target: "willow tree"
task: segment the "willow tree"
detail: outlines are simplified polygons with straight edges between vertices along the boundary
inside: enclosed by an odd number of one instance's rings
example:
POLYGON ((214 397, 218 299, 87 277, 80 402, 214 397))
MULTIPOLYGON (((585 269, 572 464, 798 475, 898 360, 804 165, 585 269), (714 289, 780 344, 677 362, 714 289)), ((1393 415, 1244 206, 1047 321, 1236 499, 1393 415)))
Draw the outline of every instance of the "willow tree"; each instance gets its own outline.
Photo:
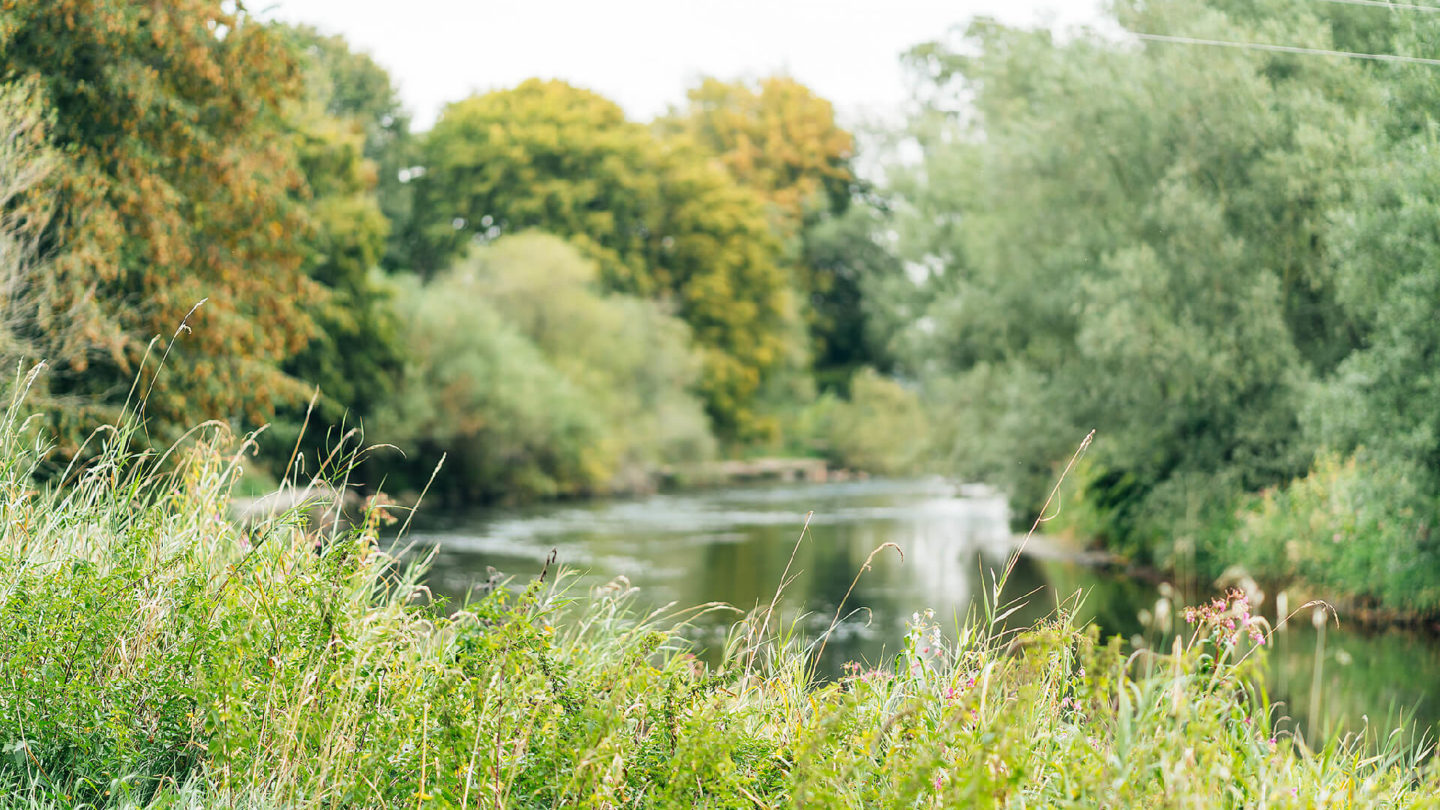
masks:
MULTIPOLYGON (((1186 517, 1224 516, 1233 494, 1282 483, 1307 468, 1313 448, 1300 430, 1298 415, 1307 382, 1333 368, 1348 348, 1349 317, 1336 299, 1332 220, 1356 186, 1352 168, 1374 158, 1374 118, 1382 97, 1353 61, 1159 42, 1125 46, 1095 35, 1057 42, 1047 31, 1024 30, 980 20, 968 30, 963 52, 938 44, 916 49, 911 62, 929 89, 931 104, 912 122, 911 133, 923 147, 919 163, 891 167, 908 210, 898 229, 929 305, 910 320, 911 367, 960 381, 945 400, 956 420, 951 447, 967 473, 1012 482, 1025 514, 1038 507, 1058 459, 1066 458, 1085 431, 1099 427, 1102 437, 1088 461, 1086 501, 1097 521, 1090 527, 1124 548, 1166 559, 1186 517)), ((1270 41, 1323 49, 1332 43, 1327 21, 1282 2, 1260 21, 1189 2, 1118 3, 1118 21, 1134 30, 1209 40, 1270 41)))

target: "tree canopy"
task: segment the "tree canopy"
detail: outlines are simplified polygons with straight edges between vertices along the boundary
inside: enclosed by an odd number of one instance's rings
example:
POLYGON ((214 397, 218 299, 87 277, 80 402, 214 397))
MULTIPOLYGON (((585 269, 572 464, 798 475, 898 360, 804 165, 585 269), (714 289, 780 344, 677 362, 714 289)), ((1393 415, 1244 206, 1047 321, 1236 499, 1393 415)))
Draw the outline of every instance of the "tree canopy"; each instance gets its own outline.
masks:
MULTIPOLYGON (((917 283, 890 291, 898 348, 908 371, 932 379, 932 396, 947 413, 951 457, 968 475, 1009 482, 1026 514, 1043 500, 1056 468, 1091 427, 1102 437, 1083 469, 1083 495, 1065 520, 1117 548, 1167 562, 1205 526, 1216 532, 1208 551, 1218 554, 1241 494, 1279 486, 1305 473, 1319 449, 1392 448, 1395 459, 1435 467, 1426 378, 1418 369, 1429 339, 1417 331, 1420 303, 1432 296, 1424 188, 1431 135, 1416 135, 1415 109, 1394 101, 1434 93, 1434 73, 1343 58, 1155 41, 1126 46, 1092 33, 1059 42, 1049 33, 980 20, 966 29, 962 44, 919 46, 909 57, 928 99, 908 128, 921 157, 889 166, 901 253, 917 283)), ((1407 54, 1434 23, 1276 1, 1268 3, 1118 3, 1115 18, 1128 30, 1207 41, 1268 42, 1321 50, 1367 47, 1407 54)))
POLYGON ((20 0, 6 4, 0 74, 6 81, 32 81, 50 112, 49 139, 65 156, 53 174, 55 210, 41 245, 49 257, 38 329, 72 337, 51 356, 50 391, 74 406, 54 413, 61 434, 69 438, 123 401, 155 335, 163 336, 151 359, 170 348, 163 384, 150 392, 147 410, 157 431, 236 413, 257 424, 270 416, 276 403, 301 396, 305 387, 280 370, 281 363, 303 348, 315 330, 303 304, 325 294, 304 272, 307 214, 297 195, 305 181, 286 146, 284 108, 301 93, 298 68, 278 36, 245 13, 217 0, 177 0, 140 4, 118 0, 20 0))
POLYGON ((416 183, 412 225, 417 270, 429 276, 459 257, 468 246, 532 228, 564 236, 599 264, 600 278, 608 289, 664 301, 690 326, 706 357, 702 386, 709 411, 721 432, 733 437, 756 430, 760 423, 752 402, 765 377, 785 361, 787 325, 794 316, 789 283, 759 197, 710 164, 704 152, 683 140, 658 138, 649 128, 627 120, 617 105, 593 93, 560 82, 531 80, 512 89, 484 94, 449 105, 421 147, 423 174, 416 183))
POLYGON ((705 78, 687 93, 687 102, 656 123, 661 132, 689 137, 717 160, 736 181, 765 198, 773 226, 783 240, 802 314, 808 327, 811 359, 821 376, 846 378, 858 365, 883 362, 871 339, 863 287, 894 271, 891 254, 872 239, 876 217, 884 217, 854 170, 855 137, 837 122, 832 104, 799 82, 787 76, 770 76, 753 83, 705 78), (853 202, 861 211, 850 211, 853 202))

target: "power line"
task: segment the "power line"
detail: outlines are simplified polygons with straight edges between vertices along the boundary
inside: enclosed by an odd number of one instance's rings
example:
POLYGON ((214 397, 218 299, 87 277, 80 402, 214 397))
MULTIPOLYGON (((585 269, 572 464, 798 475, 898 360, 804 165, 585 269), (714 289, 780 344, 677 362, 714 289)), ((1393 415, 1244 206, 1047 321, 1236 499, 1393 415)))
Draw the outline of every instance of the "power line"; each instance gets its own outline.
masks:
POLYGON ((1394 3, 1383 0, 1321 0, 1321 2, 1327 2, 1339 4, 1376 7, 1380 7, 1395 10, 1432 12, 1440 12, 1440 7, 1401 3, 1394 3))
POLYGON ((1388 62, 1422 64, 1436 66, 1440 66, 1440 59, 1387 54, 1361 53, 1271 44, 1201 39, 1188 37, 1132 32, 1136 37, 1144 40, 1182 44, 1200 45, 1307 55, 1320 55, 1388 62))

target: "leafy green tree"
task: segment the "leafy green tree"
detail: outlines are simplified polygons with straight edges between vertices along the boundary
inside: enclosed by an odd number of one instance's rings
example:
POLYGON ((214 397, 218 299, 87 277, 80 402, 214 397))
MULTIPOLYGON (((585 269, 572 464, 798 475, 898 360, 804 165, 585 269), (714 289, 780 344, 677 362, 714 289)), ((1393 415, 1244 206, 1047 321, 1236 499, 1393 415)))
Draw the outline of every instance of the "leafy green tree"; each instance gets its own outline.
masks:
POLYGON ((843 386, 850 373, 863 364, 884 363, 869 339, 863 288, 870 278, 896 272, 894 256, 875 239, 879 210, 862 198, 857 212, 849 209, 864 188, 854 173, 855 138, 837 123, 832 104, 790 77, 772 76, 754 83, 707 78, 687 93, 687 104, 656 122, 662 132, 687 135, 715 156, 736 181, 766 198, 774 226, 785 241, 801 308, 807 324, 813 364, 827 387, 843 386))
POLYGON ((281 28, 305 73, 305 97, 292 104, 288 118, 294 154, 307 182, 300 193, 309 215, 305 272, 328 293, 304 304, 317 329, 311 343, 282 366, 287 373, 319 391, 314 406, 302 401, 282 407, 262 445, 284 465, 299 439, 308 456, 328 455, 346 428, 356 426, 387 398, 400 366, 397 327, 388 294, 376 277, 390 227, 378 194, 377 163, 369 155, 374 152, 384 159, 398 132, 381 126, 381 120, 397 111, 392 93, 387 101, 388 79, 368 58, 350 53, 339 37, 321 37, 307 28, 281 28))
MULTIPOLYGON (((954 378, 963 396, 948 398, 955 453, 969 472, 1008 481, 1019 496, 1016 513, 1033 514, 1049 485, 1055 461, 1066 458, 1090 427, 1101 432, 1087 480, 1087 500, 1106 516, 1099 529, 1122 548, 1168 558, 1177 523, 1187 515, 1224 513, 1233 493, 1283 482, 1306 468, 1313 448, 1299 430, 1300 393, 1308 380, 1333 368, 1349 349, 1348 315, 1336 299, 1329 220, 1354 187, 1352 167, 1374 155, 1376 133, 1365 121, 1382 99, 1354 63, 1263 52, 1150 43, 1136 49, 1086 34, 1060 44, 1048 34, 979 21, 969 29, 964 54, 937 44, 916 49, 911 62, 929 84, 931 101, 910 127, 923 155, 918 164, 894 166, 895 190, 908 204, 897 227, 925 307, 897 340, 914 372, 954 378), (957 93, 970 101, 959 114, 957 93)), ((1192 2, 1121 3, 1117 18, 1133 30, 1227 41, 1273 41, 1327 47, 1327 24, 1303 11, 1249 24, 1192 2)))
POLYGON ((828 388, 846 387, 850 374, 866 365, 882 370, 890 370, 893 360, 887 337, 895 330, 885 325, 887 319, 899 313, 885 305, 893 294, 904 295, 905 278, 901 261, 887 239, 886 232, 892 218, 887 205, 857 198, 842 214, 821 216, 807 226, 802 235, 802 251, 799 263, 806 279, 807 305, 813 364, 821 385, 828 388))
POLYGON ((559 82, 528 81, 513 89, 477 96, 449 105, 421 147, 423 174, 415 184, 414 213, 409 227, 416 270, 428 276, 451 263, 470 245, 533 228, 564 236, 599 264, 600 279, 608 289, 668 301, 690 326, 706 357, 701 391, 718 429, 727 436, 746 435, 764 427, 751 404, 765 377, 785 361, 787 325, 794 315, 788 280, 779 262, 779 244, 767 225, 761 200, 711 164, 703 151, 682 139, 661 140, 647 128, 626 120, 618 106, 597 95, 559 82))
POLYGON ((465 262, 423 284, 411 277, 400 279, 399 309, 408 361, 398 391, 379 416, 373 438, 400 446, 409 459, 394 466, 410 485, 418 487, 443 452, 451 455, 439 484, 456 496, 486 499, 548 496, 643 488, 659 465, 704 458, 714 445, 700 401, 690 392, 700 371, 700 358, 691 345, 688 327, 649 301, 600 289, 596 264, 558 237, 526 232, 475 250, 465 262))
POLYGON ((540 350, 548 363, 584 392, 590 408, 604 421, 604 437, 598 443, 608 475, 634 481, 664 464, 695 461, 710 455, 713 444, 703 406, 693 392, 702 372, 702 358, 693 346, 690 328, 654 302, 604 291, 598 283, 598 267, 561 238, 530 231, 501 239, 476 252, 453 272, 468 282, 472 294, 496 309, 540 350))
POLYGON ((377 441, 396 446, 406 454, 402 459, 386 459, 388 488, 419 490, 444 456, 444 474, 437 479, 438 493, 462 502, 559 496, 589 491, 602 475, 593 454, 603 438, 602 425, 586 404, 582 391, 546 362, 539 350, 485 301, 468 290, 463 279, 441 276, 427 284, 414 277, 398 277, 397 308, 408 358, 398 388, 404 395, 394 396, 378 416, 370 435, 377 441))
POLYGON ((760 191, 792 229, 802 223, 809 212, 827 208, 839 212, 848 206, 856 180, 852 166, 855 150, 854 136, 836 123, 832 104, 801 83, 787 76, 771 76, 756 82, 725 82, 709 76, 687 92, 687 105, 657 122, 663 131, 687 133, 719 159, 733 177, 743 185, 760 191))
POLYGON ((109 418, 124 399, 155 335, 163 336, 150 359, 169 349, 168 364, 147 401, 152 428, 164 434, 208 417, 236 418, 255 424, 269 417, 276 403, 303 396, 304 387, 279 368, 306 344, 315 329, 302 303, 325 293, 305 275, 306 209, 297 198, 303 182, 287 146, 282 110, 299 95, 298 72, 282 41, 240 8, 214 0, 167 0, 140 4, 124 0, 17 0, 5 4, 0 32, 0 79, 33 81, 50 112, 49 139, 65 155, 52 174, 55 210, 39 244, 51 262, 36 293, 44 301, 36 327, 72 338, 52 355, 51 394, 74 404, 53 414, 62 437, 73 442, 99 419, 109 418))
POLYGON ((1307 428, 1326 446, 1347 454, 1363 447, 1383 461, 1416 466, 1428 475, 1432 486, 1440 485, 1440 376, 1435 365, 1440 353, 1440 330, 1435 321, 1435 303, 1440 300, 1440 205, 1433 194, 1440 177, 1440 148, 1434 129, 1401 143, 1386 161, 1372 168, 1353 204, 1339 220, 1337 262, 1339 298, 1359 326, 1363 340, 1322 384, 1316 386, 1305 410, 1307 428))
MULTIPOLYGON (((298 60, 306 65, 305 84, 312 104, 318 104, 325 115, 344 122, 362 136, 362 156, 373 164, 374 178, 369 183, 387 220, 393 224, 408 221, 410 208, 409 170, 415 161, 415 140, 410 131, 411 116, 405 109, 388 72, 367 53, 352 50, 350 44, 340 35, 322 35, 311 26, 284 27, 284 32, 298 51, 298 60)), ((400 229, 394 228, 386 244, 385 264, 394 269, 408 268, 407 246, 400 238, 400 229)))

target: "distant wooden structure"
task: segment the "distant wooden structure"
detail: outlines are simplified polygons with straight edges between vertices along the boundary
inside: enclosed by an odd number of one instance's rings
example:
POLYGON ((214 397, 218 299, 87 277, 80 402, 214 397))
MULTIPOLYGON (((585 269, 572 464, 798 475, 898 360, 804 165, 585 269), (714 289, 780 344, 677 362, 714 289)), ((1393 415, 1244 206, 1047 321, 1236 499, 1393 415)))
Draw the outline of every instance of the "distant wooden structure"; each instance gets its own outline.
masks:
POLYGON ((772 481, 821 483, 829 481, 849 479, 852 475, 848 470, 831 470, 823 459, 811 458, 758 458, 707 462, 700 464, 662 468, 660 478, 668 485, 716 485, 772 481))

